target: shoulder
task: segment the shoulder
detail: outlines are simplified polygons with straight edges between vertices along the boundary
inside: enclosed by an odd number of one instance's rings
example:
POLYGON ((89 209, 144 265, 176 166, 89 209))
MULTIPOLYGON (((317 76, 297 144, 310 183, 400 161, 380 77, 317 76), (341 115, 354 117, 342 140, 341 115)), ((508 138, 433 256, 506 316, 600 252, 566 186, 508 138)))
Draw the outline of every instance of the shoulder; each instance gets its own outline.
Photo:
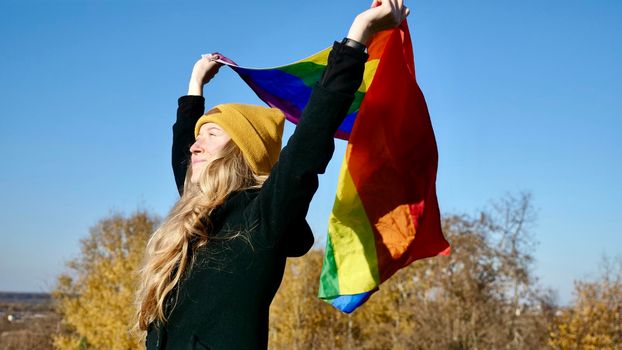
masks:
POLYGON ((222 205, 218 209, 219 212, 228 213, 240 213, 235 215, 241 215, 245 216, 245 219, 248 220, 248 209, 253 203, 258 196, 261 188, 251 188, 249 189, 237 190, 230 193, 225 199, 222 205))
POLYGON ((227 199, 227 201, 235 202, 240 203, 250 203, 259 195, 261 188, 250 188, 248 189, 240 190, 232 192, 227 199))

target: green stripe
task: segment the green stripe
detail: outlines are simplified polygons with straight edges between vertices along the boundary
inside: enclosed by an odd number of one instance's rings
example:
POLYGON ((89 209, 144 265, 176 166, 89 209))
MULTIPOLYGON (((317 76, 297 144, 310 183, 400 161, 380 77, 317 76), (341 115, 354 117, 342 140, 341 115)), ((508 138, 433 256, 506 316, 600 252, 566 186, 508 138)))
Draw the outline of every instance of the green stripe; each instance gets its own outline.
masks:
MULTIPOLYGON (((311 87, 320 79, 326 66, 317 64, 312 62, 301 62, 281 67, 277 69, 301 79, 306 86, 311 87)), ((354 100, 349 109, 348 114, 358 110, 366 92, 356 91, 355 93, 354 100)))
POLYGON ((327 235, 327 239, 326 250, 323 263, 320 279, 320 284, 318 296, 320 298, 326 299, 327 298, 333 298, 339 295, 338 281, 337 274, 337 268, 335 263, 332 244, 330 236, 331 235, 327 235))
POLYGON ((290 65, 279 67, 279 70, 300 78, 304 83, 306 85, 310 87, 321 78, 322 73, 326 66, 317 64, 312 62, 301 62, 290 65))
POLYGON ((359 109, 365 94, 364 92, 357 91, 354 96, 354 100, 350 107, 348 111, 348 114, 358 110, 359 109))

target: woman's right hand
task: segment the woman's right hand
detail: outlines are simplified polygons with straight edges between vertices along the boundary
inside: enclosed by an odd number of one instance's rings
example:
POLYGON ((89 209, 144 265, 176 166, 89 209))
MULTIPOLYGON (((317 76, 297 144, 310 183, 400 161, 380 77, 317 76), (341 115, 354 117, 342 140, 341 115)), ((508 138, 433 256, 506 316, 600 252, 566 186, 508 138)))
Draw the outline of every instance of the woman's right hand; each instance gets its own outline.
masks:
POLYGON ((217 73, 222 64, 214 60, 221 58, 216 54, 206 54, 194 64, 189 84, 188 95, 193 95, 202 96, 203 92, 203 86, 209 82, 217 73))
POLYGON ((371 8, 359 14, 355 19, 350 29, 347 37, 367 45, 374 34, 380 31, 396 27, 409 15, 410 11, 404 4, 404 0, 373 0, 371 8))

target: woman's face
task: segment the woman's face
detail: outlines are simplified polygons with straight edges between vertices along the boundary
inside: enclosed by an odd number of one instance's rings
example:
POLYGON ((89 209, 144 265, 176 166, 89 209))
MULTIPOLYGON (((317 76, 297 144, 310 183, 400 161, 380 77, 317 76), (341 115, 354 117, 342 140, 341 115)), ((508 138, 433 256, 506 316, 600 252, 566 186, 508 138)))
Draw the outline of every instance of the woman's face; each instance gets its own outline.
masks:
POLYGON ((197 183, 200 178, 201 174, 205 168, 224 147, 231 139, 227 133, 220 127, 217 124, 209 122, 202 125, 196 139, 195 143, 190 147, 192 167, 191 183, 197 183))

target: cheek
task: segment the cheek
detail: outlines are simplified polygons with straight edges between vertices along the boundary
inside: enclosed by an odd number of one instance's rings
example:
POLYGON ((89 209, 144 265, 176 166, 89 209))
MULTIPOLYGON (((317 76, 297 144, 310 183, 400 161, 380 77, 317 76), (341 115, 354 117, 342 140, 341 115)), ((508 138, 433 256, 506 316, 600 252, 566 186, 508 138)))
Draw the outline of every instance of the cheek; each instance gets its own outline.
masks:
POLYGON ((222 151, 226 145, 228 141, 224 141, 217 143, 213 144, 210 148, 210 153, 213 155, 215 155, 222 151))

